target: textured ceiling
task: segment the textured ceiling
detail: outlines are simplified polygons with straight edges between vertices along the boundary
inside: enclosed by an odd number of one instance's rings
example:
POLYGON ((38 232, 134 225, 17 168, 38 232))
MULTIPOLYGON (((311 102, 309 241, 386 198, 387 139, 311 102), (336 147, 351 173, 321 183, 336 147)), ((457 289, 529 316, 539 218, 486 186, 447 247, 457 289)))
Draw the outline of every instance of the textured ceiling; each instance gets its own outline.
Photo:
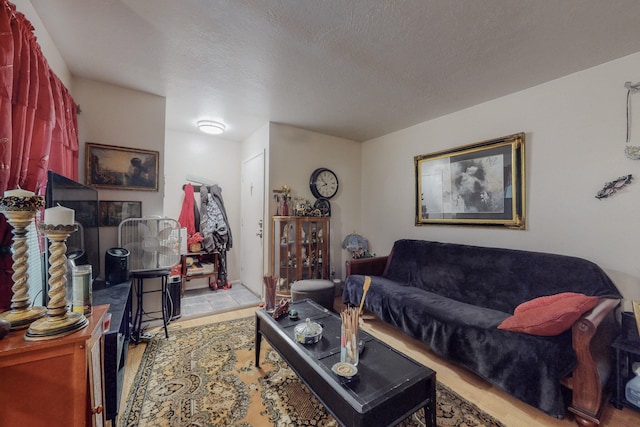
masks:
POLYGON ((325 0, 30 0, 73 75, 167 97, 167 129, 194 131, 197 119, 221 120, 228 125, 227 139, 242 140, 268 120, 359 141, 367 140, 627 55, 640 51, 640 1, 634 0, 325 0))

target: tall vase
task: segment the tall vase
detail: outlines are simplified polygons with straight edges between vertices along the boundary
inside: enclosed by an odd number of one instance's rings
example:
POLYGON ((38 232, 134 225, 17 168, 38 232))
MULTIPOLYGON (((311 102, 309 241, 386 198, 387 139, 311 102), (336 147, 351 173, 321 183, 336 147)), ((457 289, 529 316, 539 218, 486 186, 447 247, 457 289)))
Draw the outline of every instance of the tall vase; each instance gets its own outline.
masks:
POLYGON ((278 281, 278 277, 268 276, 264 276, 263 279, 265 287, 265 309, 269 314, 273 313, 275 309, 276 291, 276 285, 278 281))
POLYGON ((340 326, 340 361, 352 364, 354 366, 358 366, 358 360, 360 357, 358 350, 358 328, 359 316, 357 310, 351 310, 343 312, 342 323, 340 326))

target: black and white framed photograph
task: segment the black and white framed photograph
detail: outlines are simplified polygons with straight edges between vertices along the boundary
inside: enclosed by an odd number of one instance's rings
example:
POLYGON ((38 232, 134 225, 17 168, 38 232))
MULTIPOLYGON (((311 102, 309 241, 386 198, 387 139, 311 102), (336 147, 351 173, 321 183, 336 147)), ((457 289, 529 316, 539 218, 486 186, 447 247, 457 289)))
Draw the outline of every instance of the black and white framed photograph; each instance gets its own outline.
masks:
POLYGON ((416 225, 438 224, 500 226, 518 229, 525 229, 524 200, 525 180, 524 168, 525 160, 525 133, 520 133, 434 153, 414 157, 416 184, 416 225))

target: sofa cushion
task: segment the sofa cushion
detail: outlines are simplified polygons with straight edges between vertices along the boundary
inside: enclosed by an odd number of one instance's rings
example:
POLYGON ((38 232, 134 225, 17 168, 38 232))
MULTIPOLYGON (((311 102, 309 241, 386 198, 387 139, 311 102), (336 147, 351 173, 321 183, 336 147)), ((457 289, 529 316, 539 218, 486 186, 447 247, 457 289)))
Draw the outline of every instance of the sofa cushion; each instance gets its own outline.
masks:
POLYGON ((514 314, 503 321, 497 328, 500 329, 542 336, 552 336, 557 335, 567 330, 587 311, 591 309, 597 304, 598 298, 577 293, 568 292, 536 298, 521 304, 515 309, 514 314))

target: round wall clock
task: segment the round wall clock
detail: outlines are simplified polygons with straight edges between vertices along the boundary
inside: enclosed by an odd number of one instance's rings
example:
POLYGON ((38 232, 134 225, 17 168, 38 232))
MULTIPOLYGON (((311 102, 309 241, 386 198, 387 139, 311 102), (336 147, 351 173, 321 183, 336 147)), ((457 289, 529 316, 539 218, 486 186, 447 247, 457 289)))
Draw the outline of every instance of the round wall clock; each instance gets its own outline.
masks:
POLYGON ((325 168, 318 168, 311 174, 310 181, 310 189, 315 198, 325 198, 329 199, 335 196, 338 190, 338 179, 335 173, 329 169, 325 168))

